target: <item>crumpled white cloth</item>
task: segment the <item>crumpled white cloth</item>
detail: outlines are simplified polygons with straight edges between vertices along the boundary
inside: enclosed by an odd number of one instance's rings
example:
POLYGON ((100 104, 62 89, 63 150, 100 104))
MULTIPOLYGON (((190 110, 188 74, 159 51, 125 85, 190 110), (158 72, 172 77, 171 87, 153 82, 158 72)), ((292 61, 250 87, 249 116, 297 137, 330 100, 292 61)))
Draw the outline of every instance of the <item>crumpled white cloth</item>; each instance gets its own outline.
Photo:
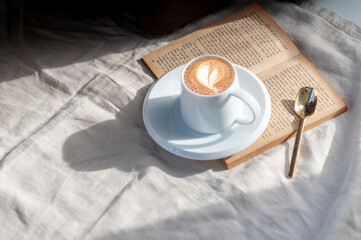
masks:
POLYGON ((205 17, 169 35, 155 38, 145 38, 115 25, 111 20, 83 22, 78 19, 64 18, 39 19, 37 15, 26 15, 27 23, 12 44, 3 42, 0 47, 0 239, 241 239, 361 239, 361 43, 361 28, 312 2, 306 1, 298 5, 285 2, 269 2, 262 5, 349 105, 348 112, 305 133, 303 138, 296 178, 291 180, 286 177, 293 146, 294 138, 230 170, 226 170, 220 161, 194 161, 174 156, 161 148, 150 138, 143 124, 141 110, 145 95, 155 79, 141 61, 141 57, 193 31, 228 15, 244 6, 239 3, 205 17))

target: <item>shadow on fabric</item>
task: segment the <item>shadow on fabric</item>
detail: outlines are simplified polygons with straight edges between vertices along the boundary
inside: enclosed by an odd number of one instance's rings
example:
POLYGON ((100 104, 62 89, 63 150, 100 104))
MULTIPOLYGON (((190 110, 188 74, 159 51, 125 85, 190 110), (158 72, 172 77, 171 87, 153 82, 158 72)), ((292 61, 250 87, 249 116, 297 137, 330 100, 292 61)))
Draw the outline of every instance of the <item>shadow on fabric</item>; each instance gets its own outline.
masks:
POLYGON ((140 89, 132 101, 131 101, 117 114, 115 119, 102 122, 88 128, 75 133, 66 140, 63 146, 63 157, 70 167, 78 171, 97 171, 110 168, 117 168, 122 171, 128 172, 136 170, 140 171, 152 166, 157 167, 165 172, 177 177, 183 177, 212 169, 216 171, 226 170, 220 161, 196 161, 182 158, 174 155, 168 152, 156 144, 146 131, 141 113, 143 100, 150 86, 149 85, 140 89))

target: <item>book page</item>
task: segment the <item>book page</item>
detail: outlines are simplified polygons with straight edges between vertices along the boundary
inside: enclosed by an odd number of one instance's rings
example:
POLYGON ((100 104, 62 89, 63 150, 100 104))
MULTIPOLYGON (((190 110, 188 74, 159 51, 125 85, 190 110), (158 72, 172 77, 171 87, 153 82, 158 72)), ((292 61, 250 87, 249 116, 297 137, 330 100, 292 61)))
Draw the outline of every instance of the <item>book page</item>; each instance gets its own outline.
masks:
POLYGON ((273 20, 263 8, 257 3, 253 3, 247 7, 217 22, 177 40, 143 57, 143 60, 155 75, 158 78, 172 69, 187 62, 197 56, 205 54, 215 54, 223 56, 227 58, 232 62, 242 66, 257 74, 272 66, 280 63, 300 53, 298 49, 283 31, 273 20))
POLYGON ((315 88, 318 95, 318 102, 316 108, 316 112, 306 120, 305 131, 348 110, 347 105, 344 101, 326 81, 309 61, 301 54, 297 56, 258 74, 258 77, 263 81, 269 92, 271 99, 272 109, 270 122, 262 135, 253 145, 229 158, 223 159, 224 164, 229 168, 237 165, 265 151, 270 148, 279 144, 295 135, 298 127, 298 117, 293 109, 297 94, 300 88, 307 86, 315 88))

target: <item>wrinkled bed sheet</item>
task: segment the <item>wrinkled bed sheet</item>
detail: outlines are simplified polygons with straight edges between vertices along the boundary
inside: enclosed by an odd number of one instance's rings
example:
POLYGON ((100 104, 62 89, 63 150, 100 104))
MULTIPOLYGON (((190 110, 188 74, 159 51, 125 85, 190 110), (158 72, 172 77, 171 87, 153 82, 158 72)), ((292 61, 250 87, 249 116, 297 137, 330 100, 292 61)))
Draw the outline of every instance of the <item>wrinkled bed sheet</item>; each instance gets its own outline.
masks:
POLYGON ((11 42, 2 40, 0 51, 0 239, 230 239, 361 239, 361 63, 361 28, 312 2, 299 3, 271 2, 262 5, 349 105, 349 111, 305 133, 302 144, 297 175, 292 181, 286 177, 293 146, 294 138, 230 170, 226 170, 220 161, 196 161, 177 157, 165 151, 152 140, 144 127, 141 111, 144 98, 155 79, 142 62, 141 57, 189 33, 224 17, 243 7, 244 3, 234 4, 213 14, 208 15, 170 35, 149 38, 115 25, 110 19, 83 20, 61 16, 44 17, 28 14, 24 19, 27 23, 11 42))

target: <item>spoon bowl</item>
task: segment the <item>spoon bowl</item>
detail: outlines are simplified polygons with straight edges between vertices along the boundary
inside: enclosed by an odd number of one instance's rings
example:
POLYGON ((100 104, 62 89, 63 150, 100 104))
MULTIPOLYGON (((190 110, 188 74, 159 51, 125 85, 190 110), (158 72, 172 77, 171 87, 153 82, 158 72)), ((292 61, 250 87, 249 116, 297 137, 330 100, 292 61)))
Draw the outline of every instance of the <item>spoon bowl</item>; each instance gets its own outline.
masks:
POLYGON ((305 118, 312 115, 315 111, 318 97, 317 98, 317 93, 315 89, 310 87, 304 87, 299 90, 295 103, 294 108, 294 110, 300 118, 305 118))

